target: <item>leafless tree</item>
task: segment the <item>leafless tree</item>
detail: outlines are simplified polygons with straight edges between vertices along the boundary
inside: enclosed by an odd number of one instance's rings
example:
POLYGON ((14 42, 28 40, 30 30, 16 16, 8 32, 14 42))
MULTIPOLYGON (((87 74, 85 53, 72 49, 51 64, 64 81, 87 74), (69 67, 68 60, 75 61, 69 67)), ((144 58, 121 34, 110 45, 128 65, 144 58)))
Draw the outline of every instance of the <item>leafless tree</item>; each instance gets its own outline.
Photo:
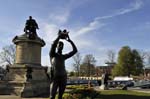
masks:
POLYGON ((146 57, 147 65, 148 66, 150 66, 150 51, 149 53, 148 51, 146 56, 148 57, 146 57))
POLYGON ((145 70, 147 66, 150 66, 150 52, 148 51, 139 50, 140 55, 142 59, 144 67, 143 70, 144 68, 144 75, 146 75, 146 74, 145 70))
POLYGON ((139 53, 143 61, 147 56, 147 52, 146 51, 138 50, 139 53))
POLYGON ((5 46, 3 47, 1 52, 0 53, 0 59, 1 63, 5 63, 11 65, 14 63, 15 59, 15 54, 16 48, 15 50, 15 45, 7 45, 9 46, 5 46))
POLYGON ((115 56, 116 54, 114 50, 108 50, 107 53, 107 62, 112 63, 116 62, 115 61, 115 56))
POLYGON ((79 52, 73 56, 74 63, 73 64, 74 69, 77 74, 78 78, 80 75, 80 67, 82 58, 79 52))
POLYGON ((91 74, 93 70, 93 66, 95 66, 96 61, 94 56, 92 54, 88 54, 86 55, 85 56, 83 62, 83 64, 87 65, 87 69, 88 71, 87 72, 88 76, 91 76, 91 74))
POLYGON ((139 53, 142 59, 144 66, 148 63, 146 62, 148 58, 148 52, 142 50, 138 50, 139 53))

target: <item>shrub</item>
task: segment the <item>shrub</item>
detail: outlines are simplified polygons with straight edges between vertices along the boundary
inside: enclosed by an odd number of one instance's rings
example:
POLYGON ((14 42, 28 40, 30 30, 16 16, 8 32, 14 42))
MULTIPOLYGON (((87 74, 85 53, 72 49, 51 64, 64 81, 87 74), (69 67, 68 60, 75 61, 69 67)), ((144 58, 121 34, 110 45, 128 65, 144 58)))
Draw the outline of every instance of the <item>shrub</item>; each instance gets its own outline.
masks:
POLYGON ((64 95, 64 99, 92 99, 98 94, 94 89, 90 88, 86 88, 82 89, 75 89, 70 92, 69 93, 64 95))

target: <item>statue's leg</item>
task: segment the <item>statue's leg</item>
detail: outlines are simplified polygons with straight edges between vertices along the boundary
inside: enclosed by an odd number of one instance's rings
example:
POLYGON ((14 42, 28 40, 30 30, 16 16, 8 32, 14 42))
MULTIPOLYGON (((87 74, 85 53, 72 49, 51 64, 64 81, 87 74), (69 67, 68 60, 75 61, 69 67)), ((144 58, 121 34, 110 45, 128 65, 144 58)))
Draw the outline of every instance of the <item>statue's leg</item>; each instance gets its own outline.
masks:
POLYGON ((50 94, 50 99, 55 99, 55 98, 57 91, 58 85, 58 81, 56 80, 55 79, 52 83, 52 89, 50 89, 51 91, 50 90, 51 94, 50 92, 51 96, 50 94))
POLYGON ((36 33, 36 29, 31 29, 32 40, 33 39, 35 39, 37 35, 36 33))
POLYGON ((59 84, 59 94, 58 99, 62 99, 63 94, 65 90, 67 82, 67 77, 63 77, 65 78, 61 78, 59 84))
POLYGON ((33 33, 34 37, 37 37, 36 29, 37 28, 33 29, 33 33))

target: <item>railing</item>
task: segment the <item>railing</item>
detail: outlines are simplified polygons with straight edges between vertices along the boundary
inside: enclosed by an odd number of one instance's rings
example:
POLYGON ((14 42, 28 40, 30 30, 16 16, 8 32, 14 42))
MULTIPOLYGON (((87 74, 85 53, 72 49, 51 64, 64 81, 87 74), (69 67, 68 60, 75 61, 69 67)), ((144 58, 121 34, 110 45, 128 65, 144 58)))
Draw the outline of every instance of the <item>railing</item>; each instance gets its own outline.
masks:
MULTIPOLYGON (((84 84, 88 84, 89 82, 89 80, 84 80, 78 79, 80 80, 69 80, 68 78, 67 83, 67 85, 71 85, 84 84)), ((98 85, 98 84, 97 80, 90 80, 91 84, 98 85)))

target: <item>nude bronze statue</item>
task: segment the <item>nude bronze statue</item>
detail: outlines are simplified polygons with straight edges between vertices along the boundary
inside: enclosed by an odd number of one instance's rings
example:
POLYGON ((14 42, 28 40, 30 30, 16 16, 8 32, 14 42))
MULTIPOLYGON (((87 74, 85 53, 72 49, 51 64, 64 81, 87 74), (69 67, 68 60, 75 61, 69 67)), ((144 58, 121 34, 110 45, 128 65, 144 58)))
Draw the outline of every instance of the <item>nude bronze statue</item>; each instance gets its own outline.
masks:
MULTIPOLYGON (((50 54, 50 59, 53 70, 52 84, 51 93, 50 99, 55 99, 56 93, 57 93, 57 89, 59 88, 58 99, 62 99, 63 94, 65 90, 67 82, 67 73, 65 67, 65 60, 73 56, 77 51, 77 49, 75 45, 71 39, 70 38, 68 34, 61 33, 59 30, 58 36, 54 41, 50 50, 49 56, 50 54), (64 54, 62 54, 63 46, 64 48, 64 43, 58 40, 63 39, 69 42, 72 46, 73 50, 71 52, 64 54), (56 51, 57 48, 57 53, 56 51)), ((67 30, 64 30, 66 31, 62 31, 65 32, 67 33, 67 30)))

